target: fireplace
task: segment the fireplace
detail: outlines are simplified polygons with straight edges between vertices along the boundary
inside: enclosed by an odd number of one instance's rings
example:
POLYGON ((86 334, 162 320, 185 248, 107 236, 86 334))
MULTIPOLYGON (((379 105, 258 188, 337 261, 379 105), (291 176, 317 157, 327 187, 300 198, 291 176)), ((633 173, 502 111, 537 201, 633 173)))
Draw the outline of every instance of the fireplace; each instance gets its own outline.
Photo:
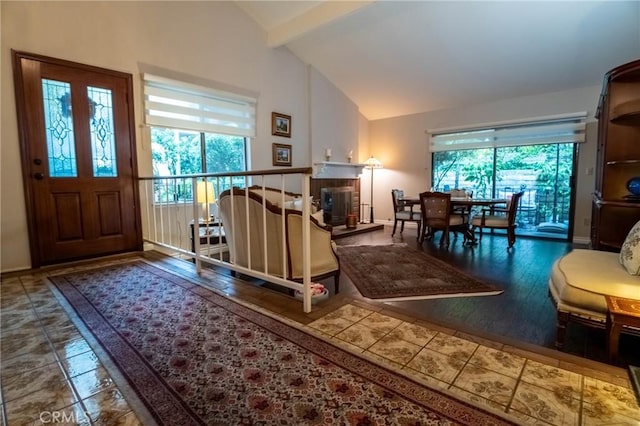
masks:
POLYGON ((352 214, 353 208, 353 201, 354 187, 350 186, 346 186, 344 187, 337 187, 321 188, 320 207, 323 211, 323 219, 325 223, 333 225, 342 225, 346 223, 347 214, 352 214))
POLYGON ((334 226, 346 224, 347 215, 354 214, 360 220, 360 179, 319 179, 311 178, 310 191, 319 208, 323 210, 323 218, 324 222, 334 226))

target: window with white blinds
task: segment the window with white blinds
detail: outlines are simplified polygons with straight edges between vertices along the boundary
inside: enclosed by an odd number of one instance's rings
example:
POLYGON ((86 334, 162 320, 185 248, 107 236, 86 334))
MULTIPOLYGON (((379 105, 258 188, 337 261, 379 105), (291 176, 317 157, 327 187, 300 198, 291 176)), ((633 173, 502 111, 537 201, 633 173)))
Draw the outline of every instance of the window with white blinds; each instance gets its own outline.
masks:
POLYGON ((447 129, 430 131, 431 152, 486 148, 492 148, 560 143, 579 143, 585 141, 586 113, 582 113, 542 118, 524 122, 495 124, 480 128, 462 129, 447 129))
POLYGON ((148 74, 143 74, 144 90, 145 119, 146 125, 197 131, 248 137, 254 137, 256 125, 256 99, 250 97, 222 91, 148 74))

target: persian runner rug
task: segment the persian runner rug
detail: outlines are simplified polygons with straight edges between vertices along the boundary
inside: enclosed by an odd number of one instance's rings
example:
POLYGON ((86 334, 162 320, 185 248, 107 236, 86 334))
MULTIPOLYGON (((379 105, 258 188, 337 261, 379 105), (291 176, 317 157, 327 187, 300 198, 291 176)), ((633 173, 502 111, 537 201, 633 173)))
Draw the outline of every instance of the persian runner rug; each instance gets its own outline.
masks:
POLYGON ((381 301, 394 301, 427 299, 451 297, 486 296, 502 294, 503 290, 483 282, 432 256, 403 244, 355 246, 339 246, 338 251, 341 267, 364 297, 381 301))
POLYGON ((275 424, 283 425, 322 424, 358 425, 388 424, 411 425, 491 425, 512 424, 498 415, 458 400, 442 391, 431 389, 395 372, 338 347, 295 326, 227 298, 190 281, 142 261, 129 263, 49 278, 66 308, 72 311, 82 330, 108 354, 108 359, 145 407, 148 422, 169 425, 275 424))

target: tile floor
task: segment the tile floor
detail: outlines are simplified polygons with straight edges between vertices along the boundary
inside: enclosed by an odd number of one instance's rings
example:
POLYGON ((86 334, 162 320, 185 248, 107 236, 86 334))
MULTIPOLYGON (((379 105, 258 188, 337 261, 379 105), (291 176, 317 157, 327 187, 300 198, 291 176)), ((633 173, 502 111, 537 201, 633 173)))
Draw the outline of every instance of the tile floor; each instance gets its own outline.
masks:
MULTIPOLYGON (((640 425, 640 408, 624 375, 580 368, 561 368, 561 361, 470 336, 457 336, 451 331, 359 303, 346 301, 342 306, 328 304, 318 311, 323 316, 301 320, 301 326, 348 349, 409 375, 419 381, 457 395, 461 398, 504 412, 522 424, 559 425, 640 425)), ((125 398, 127 389, 119 389, 51 292, 43 279, 46 272, 3 277, 1 285, 0 388, 1 417, 0 426, 58 424, 142 425, 125 398)), ((256 290, 244 288, 248 286, 227 281, 216 289, 246 300, 255 300, 256 290)), ((57 269, 55 273, 66 273, 88 266, 77 265, 57 269)), ((122 262, 116 259, 90 263, 90 267, 122 262)))

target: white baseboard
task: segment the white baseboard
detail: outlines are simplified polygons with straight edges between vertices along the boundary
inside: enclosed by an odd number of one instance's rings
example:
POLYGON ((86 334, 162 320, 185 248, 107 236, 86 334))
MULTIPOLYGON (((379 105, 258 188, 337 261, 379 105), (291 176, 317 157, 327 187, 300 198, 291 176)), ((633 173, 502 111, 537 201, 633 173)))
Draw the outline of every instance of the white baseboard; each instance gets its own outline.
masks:
POLYGON ((573 239, 573 243, 576 244, 585 245, 589 245, 591 241, 589 237, 574 236, 573 239))

